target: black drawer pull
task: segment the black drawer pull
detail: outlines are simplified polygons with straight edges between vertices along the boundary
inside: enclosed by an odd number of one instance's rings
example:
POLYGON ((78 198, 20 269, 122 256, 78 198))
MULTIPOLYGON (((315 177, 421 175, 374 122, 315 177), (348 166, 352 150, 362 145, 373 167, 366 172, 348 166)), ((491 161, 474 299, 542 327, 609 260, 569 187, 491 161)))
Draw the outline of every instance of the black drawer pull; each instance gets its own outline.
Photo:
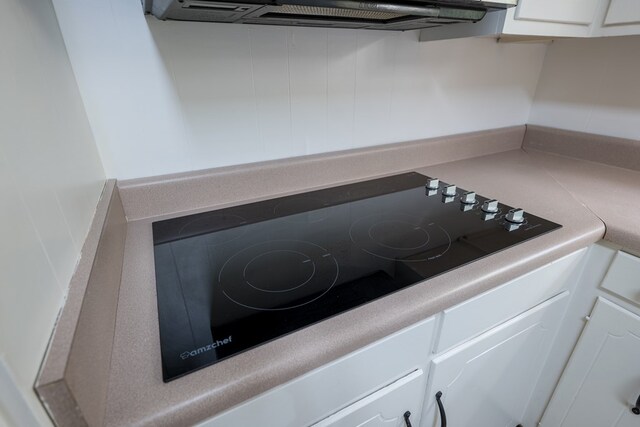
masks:
POLYGON ((446 427, 447 425, 446 415, 445 410, 443 404, 441 400, 442 392, 438 391, 435 396, 437 402, 440 415, 441 423, 441 427, 446 427))
POLYGON ((636 401, 635 406, 631 408, 631 411, 636 415, 640 415, 640 395, 639 395, 636 401))
POLYGON ((406 411, 403 416, 404 416, 404 422, 405 420, 406 427, 412 427, 412 425, 410 419, 411 413, 410 411, 406 411))

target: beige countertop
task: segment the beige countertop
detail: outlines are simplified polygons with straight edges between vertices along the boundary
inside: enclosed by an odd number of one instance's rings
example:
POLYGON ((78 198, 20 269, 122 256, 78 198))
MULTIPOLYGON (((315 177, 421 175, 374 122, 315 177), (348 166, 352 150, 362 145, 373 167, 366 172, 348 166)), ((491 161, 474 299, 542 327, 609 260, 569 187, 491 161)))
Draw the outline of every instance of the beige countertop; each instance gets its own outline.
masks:
POLYGON ((568 190, 576 199, 603 221, 606 226, 605 239, 618 245, 629 251, 640 254, 640 172, 579 159, 575 159, 531 150, 528 154, 532 161, 545 170, 562 186, 568 190))
MULTIPOLYGON (((425 157, 422 166, 409 168, 425 175, 434 176, 564 225, 562 228, 263 345, 166 384, 162 382, 151 223, 155 219, 205 210, 205 205, 193 209, 177 209, 170 215, 152 215, 128 222, 111 365, 105 422, 108 425, 192 425, 372 342, 540 266, 602 239, 606 223, 607 239, 640 252, 640 231, 636 217, 628 214, 630 210, 639 211, 640 172, 596 164, 541 152, 525 152, 521 148, 437 165, 425 157)), ((296 192, 277 184, 261 196, 264 199, 296 192)), ((218 206, 209 204, 207 210, 225 207, 242 201, 226 202, 218 206)), ((409 169, 390 169, 377 175, 399 173, 409 169)), ((257 200, 255 194, 247 193, 246 201, 257 200)), ((333 186, 336 183, 327 181, 324 187, 333 186)))

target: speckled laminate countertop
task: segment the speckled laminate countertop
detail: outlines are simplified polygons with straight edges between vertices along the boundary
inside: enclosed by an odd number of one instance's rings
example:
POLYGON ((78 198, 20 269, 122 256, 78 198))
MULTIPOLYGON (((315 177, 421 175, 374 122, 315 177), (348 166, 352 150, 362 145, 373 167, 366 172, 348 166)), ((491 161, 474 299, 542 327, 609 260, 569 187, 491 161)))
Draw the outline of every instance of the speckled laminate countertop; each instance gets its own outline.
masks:
MULTIPOLYGON (((128 226, 117 316, 105 423, 112 426, 133 425, 189 425, 203 420, 272 388, 462 301, 599 240, 606 234, 606 239, 640 252, 640 227, 636 216, 627 215, 629 211, 640 212, 640 172, 544 153, 516 149, 508 151, 447 163, 412 169, 460 185, 561 224, 563 228, 390 295, 221 362, 167 384, 162 382, 155 288, 151 222, 157 217, 149 217, 129 222, 128 226)), ((272 194, 265 194, 264 198, 287 195, 274 186, 272 194)), ((399 173, 406 170, 389 170, 387 174, 399 173)), ((208 209, 227 207, 223 204, 208 209)))

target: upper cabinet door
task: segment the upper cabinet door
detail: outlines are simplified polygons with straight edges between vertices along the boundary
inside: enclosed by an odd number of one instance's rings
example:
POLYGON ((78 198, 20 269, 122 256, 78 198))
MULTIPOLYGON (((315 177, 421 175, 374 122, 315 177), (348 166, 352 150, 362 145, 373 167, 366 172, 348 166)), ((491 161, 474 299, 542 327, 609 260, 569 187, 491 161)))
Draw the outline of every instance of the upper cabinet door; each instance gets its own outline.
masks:
POLYGON ((593 32, 594 36, 614 36, 635 35, 640 34, 640 0, 602 0, 603 2, 599 18, 593 32))
POLYGON ((604 24, 606 26, 613 25, 617 25, 640 24, 640 1, 636 0, 611 0, 605 17, 604 24))
POLYGON ((526 20, 572 24, 590 25, 593 21, 599 0, 521 0, 515 11, 515 19, 520 20, 526 20))
POLYGON ((507 11, 503 32, 504 34, 525 35, 533 35, 555 37, 588 37, 601 0, 520 0, 517 7, 507 11))
POLYGON ((640 317, 604 299, 598 299, 590 320, 585 329, 575 349, 542 419, 541 426, 554 427, 581 427, 596 426, 619 427, 635 427, 640 425, 640 416, 633 413, 631 409, 640 395, 640 317))

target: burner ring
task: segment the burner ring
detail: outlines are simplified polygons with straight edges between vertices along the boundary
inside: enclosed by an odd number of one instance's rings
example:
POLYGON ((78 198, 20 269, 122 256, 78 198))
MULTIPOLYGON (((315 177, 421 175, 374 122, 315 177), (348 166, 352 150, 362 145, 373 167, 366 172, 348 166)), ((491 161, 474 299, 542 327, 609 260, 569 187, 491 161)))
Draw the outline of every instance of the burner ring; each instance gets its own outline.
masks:
MULTIPOLYGON (((367 216, 356 220, 349 229, 349 235, 353 243, 363 251, 373 256, 392 261, 396 261, 400 259, 404 262, 417 262, 430 261, 444 255, 451 247, 451 238, 445 229, 433 222, 429 222, 427 218, 420 218, 405 214, 393 213, 381 213, 367 216), (404 229, 410 231, 419 231, 420 235, 412 237, 416 242, 408 246, 392 245, 386 244, 377 240, 371 231, 377 225, 383 223, 405 224, 411 226, 412 230, 404 229), (424 241, 424 234, 428 235, 428 240, 424 241)), ((395 239, 399 239, 399 236, 391 236, 395 239)))
POLYGON ((421 227, 406 221, 398 220, 384 220, 373 224, 369 227, 368 234, 371 239, 378 244, 387 248, 395 250, 416 250, 425 246, 429 243, 430 239, 430 235, 425 229, 421 227), (379 238, 376 238, 374 231, 376 228, 381 226, 384 224, 405 224, 410 226, 414 230, 419 230, 424 236, 424 240, 421 240, 421 242, 415 242, 421 244, 416 244, 412 246, 396 246, 382 242, 379 238))
POLYGON ((259 254, 252 258, 245 266, 243 270, 243 277, 248 285, 255 289, 259 291, 266 292, 271 292, 275 293, 292 291, 301 287, 309 283, 315 274, 316 270, 316 266, 312 259, 307 256, 303 253, 298 251, 280 249, 267 252, 259 254), (263 288, 252 283, 247 278, 247 270, 251 264, 258 259, 262 257, 268 256, 269 254, 278 253, 291 253, 299 255, 307 259, 302 263, 310 262, 312 269, 310 273, 308 278, 300 284, 286 289, 276 290, 272 290, 263 288))
POLYGON ((231 301, 240 306, 250 309, 262 311, 281 311, 304 306, 321 298, 332 289, 338 279, 339 273, 339 266, 337 261, 331 253, 324 248, 314 243, 295 240, 272 240, 255 244, 241 250, 230 257, 222 266, 218 274, 218 280, 223 294, 231 301), (312 265, 313 274, 303 284, 298 283, 292 287, 275 291, 256 286, 246 279, 247 270, 245 267, 268 253, 282 253, 299 254, 307 258, 312 265), (265 292, 269 293, 269 298, 265 298, 265 292), (248 258, 249 262, 243 262, 248 258))

